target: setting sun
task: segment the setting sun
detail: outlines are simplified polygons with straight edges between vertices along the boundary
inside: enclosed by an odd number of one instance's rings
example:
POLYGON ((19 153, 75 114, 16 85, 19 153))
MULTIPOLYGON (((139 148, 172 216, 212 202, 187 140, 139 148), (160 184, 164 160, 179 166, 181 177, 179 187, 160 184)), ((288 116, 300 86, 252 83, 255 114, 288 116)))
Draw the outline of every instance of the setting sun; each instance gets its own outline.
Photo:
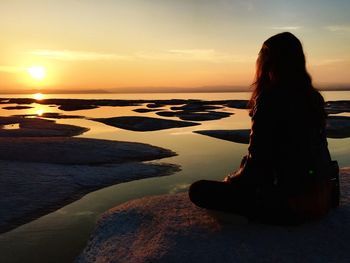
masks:
POLYGON ((30 76, 34 79, 39 81, 44 79, 46 75, 46 71, 44 67, 40 66, 32 66, 27 69, 27 70, 30 76))

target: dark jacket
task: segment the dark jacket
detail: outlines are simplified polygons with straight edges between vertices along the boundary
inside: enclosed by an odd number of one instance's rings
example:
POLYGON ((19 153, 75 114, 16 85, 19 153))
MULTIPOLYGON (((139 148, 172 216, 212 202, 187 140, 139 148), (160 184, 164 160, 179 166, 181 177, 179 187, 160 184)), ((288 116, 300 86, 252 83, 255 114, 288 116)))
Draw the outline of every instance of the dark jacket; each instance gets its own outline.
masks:
POLYGON ((288 194, 292 194, 304 191, 308 183, 326 176, 326 172, 329 168, 330 160, 325 133, 325 122, 324 101, 321 95, 315 90, 309 92, 294 90, 291 88, 276 88, 272 90, 264 93, 259 96, 251 113, 252 123, 250 138, 250 142, 248 150, 247 166, 244 173, 254 184, 271 186, 272 185, 280 187, 282 191, 288 194))

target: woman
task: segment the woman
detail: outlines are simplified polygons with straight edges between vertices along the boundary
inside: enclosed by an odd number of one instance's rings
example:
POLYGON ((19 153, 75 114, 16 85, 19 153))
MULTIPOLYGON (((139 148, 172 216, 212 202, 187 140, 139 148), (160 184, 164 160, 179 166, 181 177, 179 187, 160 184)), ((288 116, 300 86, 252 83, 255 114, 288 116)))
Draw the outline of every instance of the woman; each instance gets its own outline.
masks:
POLYGON ((311 78, 306 69, 304 53, 300 42, 292 33, 285 32, 273 36, 264 42, 259 54, 256 65, 256 77, 253 85, 254 89, 249 103, 252 122, 248 155, 243 158, 240 169, 227 177, 221 182, 201 180, 191 185, 189 195, 192 202, 201 207, 212 209, 232 212, 265 222, 284 224, 292 224, 301 223, 309 219, 319 218, 328 212, 331 205, 331 194, 332 186, 330 182, 332 167, 325 134, 325 121, 324 100, 320 93, 313 87, 311 78))

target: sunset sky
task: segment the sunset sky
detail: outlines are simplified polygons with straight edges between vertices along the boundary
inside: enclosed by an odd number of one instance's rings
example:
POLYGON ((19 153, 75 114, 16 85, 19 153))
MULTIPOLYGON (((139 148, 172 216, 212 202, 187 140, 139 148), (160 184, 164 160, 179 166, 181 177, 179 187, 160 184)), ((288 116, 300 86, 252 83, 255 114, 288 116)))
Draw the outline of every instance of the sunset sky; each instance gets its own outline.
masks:
POLYGON ((220 0, 118 0, 113 1, 101 0, 60 1, 0 0, 0 92, 23 91, 30 89, 48 90, 53 89, 65 89, 69 91, 96 89, 104 90, 139 87, 162 87, 166 90, 175 87, 231 86, 238 87, 248 87, 253 79, 256 57, 263 41, 272 35, 284 31, 290 31, 300 38, 303 43, 310 72, 316 85, 346 85, 350 83, 350 0, 309 0, 252 1, 220 0))

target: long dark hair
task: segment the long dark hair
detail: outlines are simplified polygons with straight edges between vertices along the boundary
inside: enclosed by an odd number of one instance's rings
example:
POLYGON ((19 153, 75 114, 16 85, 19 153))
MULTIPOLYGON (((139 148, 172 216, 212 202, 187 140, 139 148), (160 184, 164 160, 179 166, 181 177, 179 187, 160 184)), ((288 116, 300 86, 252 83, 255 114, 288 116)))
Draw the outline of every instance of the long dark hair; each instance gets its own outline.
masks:
POLYGON ((304 54, 302 45, 298 38, 288 32, 283 32, 271 37, 264 42, 260 51, 256 64, 256 73, 254 83, 252 84, 253 92, 249 104, 250 108, 253 109, 258 99, 263 92, 277 88, 287 88, 298 89, 307 93, 317 92, 313 87, 311 78, 306 68, 305 56, 304 54))

